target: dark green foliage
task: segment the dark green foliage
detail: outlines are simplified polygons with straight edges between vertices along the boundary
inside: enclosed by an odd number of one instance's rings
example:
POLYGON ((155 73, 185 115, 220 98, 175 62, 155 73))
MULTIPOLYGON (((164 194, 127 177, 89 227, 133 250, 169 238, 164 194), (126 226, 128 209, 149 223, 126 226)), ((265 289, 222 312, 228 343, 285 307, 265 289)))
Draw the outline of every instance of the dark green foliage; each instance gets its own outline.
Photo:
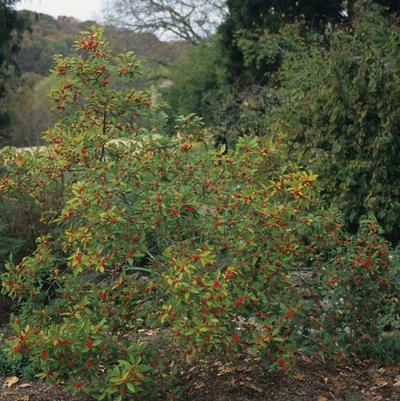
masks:
POLYGON ((216 35, 191 48, 184 59, 177 62, 171 66, 169 76, 170 82, 162 90, 164 98, 171 108, 171 113, 174 117, 184 114, 196 113, 201 116, 209 127, 212 127, 216 144, 235 142, 239 136, 248 135, 264 135, 268 130, 268 120, 265 116, 265 110, 271 107, 273 100, 270 91, 260 85, 254 85, 245 89, 238 90, 226 83, 226 71, 222 62, 223 54, 219 35, 216 35))
POLYGON ((229 72, 229 78, 231 82, 237 81, 238 76, 246 83, 259 83, 265 81, 266 74, 276 71, 281 63, 279 58, 271 59, 260 67, 246 64, 245 56, 238 42, 239 38, 246 37, 256 41, 259 35, 266 30, 272 33, 277 33, 285 23, 292 22, 297 18, 304 18, 308 27, 321 29, 328 23, 334 24, 343 20, 341 0, 326 1, 324 0, 302 1, 288 0, 284 1, 278 0, 252 0, 244 2, 240 0, 227 0, 228 17, 219 29, 222 36, 222 44, 226 51, 226 61, 229 72))
MULTIPOLYGON (((278 70, 282 61, 280 57, 265 59, 261 65, 249 62, 240 44, 241 39, 250 40, 256 42, 260 40, 260 35, 267 33, 277 34, 284 25, 299 20, 304 21, 304 29, 303 33, 317 31, 322 33, 338 25, 347 24, 359 13, 366 1, 362 0, 352 0, 345 2, 338 0, 251 0, 247 1, 237 0, 227 0, 228 14, 227 18, 219 28, 221 35, 221 40, 225 53, 225 61, 228 72, 227 76, 231 83, 240 82, 246 85, 250 84, 268 82, 271 73, 278 70)), ((400 9, 400 2, 395 0, 373 0, 392 13, 398 13, 400 9)))
POLYGON ((343 211, 349 228, 356 232, 361 219, 374 214, 390 240, 397 241, 400 237, 400 225, 398 217, 400 212, 400 169, 397 156, 400 145, 398 134, 400 127, 399 30, 387 11, 396 12, 398 4, 379 0, 375 2, 390 8, 380 8, 372 2, 359 0, 345 4, 341 2, 308 2, 238 1, 228 1, 229 15, 220 29, 219 48, 205 47, 196 50, 171 76, 174 83, 169 94, 174 109, 180 112, 195 112, 201 114, 213 128, 220 141, 225 142, 230 135, 236 138, 242 134, 269 135, 283 131, 289 134, 293 155, 318 172, 324 185, 324 196, 328 202, 337 204, 343 211), (345 6, 353 10, 351 22, 343 11, 345 6), (279 103, 279 118, 270 117, 279 103))
POLYGON ((17 51, 21 33, 26 29, 26 23, 25 19, 21 18, 13 8, 16 1, 14 0, 0 0, 0 67, 11 62, 11 56, 17 51))
POLYGON ((360 219, 369 214, 374 214, 384 229, 387 237, 395 241, 400 238, 400 166, 398 156, 400 149, 400 116, 398 112, 400 108, 400 30, 398 26, 389 24, 379 12, 374 9, 363 13, 353 21, 353 31, 339 29, 331 36, 328 50, 317 44, 287 60, 280 74, 283 87, 280 98, 282 104, 279 119, 291 141, 292 155, 296 155, 302 163, 311 162, 312 167, 321 177, 326 199, 338 205, 344 213, 350 228, 357 229, 360 219))
POLYGON ((35 369, 32 364, 27 357, 22 357, 18 356, 13 359, 5 353, 1 346, 0 349, 0 376, 10 376, 14 375, 21 378, 29 380, 35 378, 35 369))
POLYGON ((398 332, 396 333, 383 334, 381 338, 378 341, 368 342, 360 345, 359 349, 357 350, 359 355, 363 358, 367 358, 372 360, 376 363, 382 366, 387 366, 393 364, 400 364, 400 335, 398 332))
POLYGON ((36 245, 36 238, 41 234, 47 232, 46 226, 40 221, 42 210, 32 200, 27 194, 17 191, 11 196, 7 196, 0 190, 0 272, 4 272, 5 264, 10 258, 16 261, 20 260, 32 252, 36 245))
MULTIPOLYGON (((0 0, 0 130, 11 122, 7 110, 7 106, 2 99, 6 95, 7 89, 6 82, 8 82, 15 79, 15 66, 13 57, 19 49, 19 44, 22 38, 22 34, 28 27, 26 19, 19 16, 13 7, 16 2, 15 0, 0 0)), ((4 135, 0 131, 0 141, 4 135)))
POLYGON ((165 99, 172 108, 176 115, 195 113, 202 115, 209 122, 212 118, 212 111, 216 101, 215 96, 218 96, 218 92, 223 83, 223 72, 221 64, 221 51, 216 37, 203 41, 199 44, 189 49, 186 57, 182 60, 177 62, 170 67, 170 72, 169 77, 172 83, 164 89, 165 99))
POLYGON ((383 6, 388 8, 390 12, 392 12, 396 13, 400 12, 400 2, 397 0, 377 0, 377 4, 378 3, 383 6))

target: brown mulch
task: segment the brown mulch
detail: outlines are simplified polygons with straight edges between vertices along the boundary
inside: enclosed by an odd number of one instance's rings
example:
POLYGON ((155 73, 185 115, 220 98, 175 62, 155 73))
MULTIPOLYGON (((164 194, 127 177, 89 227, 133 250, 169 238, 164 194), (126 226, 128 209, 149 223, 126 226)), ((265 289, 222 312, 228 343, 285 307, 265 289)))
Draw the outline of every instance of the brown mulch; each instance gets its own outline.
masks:
POLYGON ((191 371, 183 374, 184 392, 183 400, 198 401, 400 401, 400 365, 381 369, 373 368, 369 363, 354 362, 350 365, 335 366, 326 364, 320 366, 316 366, 305 360, 301 360, 297 371, 290 377, 277 374, 264 373, 258 360, 253 358, 244 358, 240 361, 224 363, 217 361, 202 367, 198 365, 191 368, 191 371))
MULTIPOLYGON (((217 360, 207 362, 200 362, 189 368, 180 371, 177 379, 182 388, 181 401, 188 401, 400 401, 400 366, 395 366, 378 369, 365 362, 354 362, 350 364, 340 366, 328 365, 315 366, 304 358, 300 360, 299 368, 291 377, 263 372, 259 359, 244 356, 233 362, 217 360)), ((0 382, 0 401, 89 401, 81 397, 74 397, 60 388, 55 388, 38 381, 26 383, 22 380, 7 387, 5 377, 0 382)), ((159 400, 165 401, 165 397, 161 396, 159 400)))
MULTIPOLYGON (((299 356, 297 371, 290 376, 267 373, 262 368, 260 359, 247 355, 242 355, 234 361, 214 358, 198 362, 192 366, 181 365, 176 379, 177 385, 181 387, 182 393, 179 400, 184 401, 400 401, 400 365, 378 369, 368 362, 354 361, 350 363, 341 365, 324 364, 317 366, 304 356, 299 356)), ((55 387, 39 381, 28 382, 21 379, 0 377, 0 401, 90 401, 84 397, 73 396, 60 387, 55 387)), ((0 322, 8 320, 9 310, 7 303, 0 303, 7 308, 0 308, 0 322)), ((160 395, 157 401, 166 401, 166 395, 160 395)), ((149 337, 157 338, 157 334, 149 337)))
POLYGON ((39 381, 29 382, 21 380, 9 387, 7 385, 7 380, 12 378, 2 378, 0 381, 0 400, 3 401, 90 401, 83 398, 74 396, 60 388, 55 387, 39 381))

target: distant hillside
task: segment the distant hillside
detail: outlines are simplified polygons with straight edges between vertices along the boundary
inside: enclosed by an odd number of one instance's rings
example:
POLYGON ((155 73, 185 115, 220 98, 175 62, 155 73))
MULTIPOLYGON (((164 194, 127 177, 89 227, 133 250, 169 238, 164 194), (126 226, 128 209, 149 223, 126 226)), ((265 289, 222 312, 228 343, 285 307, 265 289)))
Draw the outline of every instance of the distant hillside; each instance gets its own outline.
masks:
MULTIPOLYGON (((47 95, 56 84, 56 79, 48 74, 53 65, 53 58, 55 54, 70 55, 74 53, 73 44, 78 38, 80 32, 86 30, 95 23, 91 21, 81 22, 71 17, 60 17, 56 19, 48 15, 35 13, 28 11, 20 11, 31 20, 32 32, 27 32, 24 37, 21 50, 16 59, 22 76, 20 83, 9 90, 9 95, 7 100, 11 123, 6 129, 7 143, 19 146, 28 146, 40 144, 42 133, 57 120, 58 116, 52 109, 53 104, 47 95)), ((173 62, 183 58, 188 47, 187 43, 180 41, 161 42, 155 35, 148 33, 140 34, 110 26, 105 26, 105 36, 115 53, 124 53, 131 50, 141 59, 144 73, 136 82, 136 86, 142 88, 165 83, 167 76, 167 66, 173 62)))
MULTIPOLYGON (((17 61, 22 73, 32 72, 46 77, 53 64, 53 56, 57 54, 70 55, 73 51, 72 46, 80 32, 96 23, 92 21, 79 21, 72 17, 60 17, 56 19, 48 15, 35 13, 25 10, 20 12, 30 19, 32 26, 32 32, 25 35, 21 51, 17 57, 17 61)), ((158 39, 153 33, 134 33, 128 30, 109 26, 105 26, 106 37, 115 53, 116 52, 134 51, 136 55, 145 61, 147 65, 154 67, 158 65, 167 65, 183 57, 188 45, 182 41, 173 41, 165 42, 158 39)))

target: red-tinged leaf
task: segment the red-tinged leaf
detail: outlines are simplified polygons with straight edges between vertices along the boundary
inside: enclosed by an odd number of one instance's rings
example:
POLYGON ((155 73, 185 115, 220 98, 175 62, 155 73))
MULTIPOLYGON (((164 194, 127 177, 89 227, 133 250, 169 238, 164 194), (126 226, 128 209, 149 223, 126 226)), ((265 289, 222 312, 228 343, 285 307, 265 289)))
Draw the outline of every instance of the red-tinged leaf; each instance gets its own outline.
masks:
POLYGON ((236 344, 240 344, 240 340, 239 336, 235 333, 233 333, 231 337, 232 337, 232 341, 236 344))

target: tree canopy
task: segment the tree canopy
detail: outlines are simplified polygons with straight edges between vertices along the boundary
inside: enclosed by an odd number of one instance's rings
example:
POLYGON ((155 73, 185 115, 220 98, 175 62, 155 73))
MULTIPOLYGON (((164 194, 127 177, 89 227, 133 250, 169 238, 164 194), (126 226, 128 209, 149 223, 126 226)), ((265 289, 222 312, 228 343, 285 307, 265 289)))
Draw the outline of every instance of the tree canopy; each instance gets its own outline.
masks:
POLYGON ((343 19, 342 8, 342 0, 327 1, 323 0, 304 0, 300 1, 290 0, 251 0, 244 2, 240 0, 227 0, 228 16, 219 29, 222 36, 222 42, 226 52, 226 58, 227 68, 231 80, 235 80, 239 77, 243 78, 244 72, 248 69, 248 76, 250 81, 254 82, 258 82, 262 81, 264 76, 267 71, 275 71, 279 64, 274 61, 266 65, 260 70, 252 68, 246 68, 243 52, 238 43, 239 38, 246 36, 251 37, 255 40, 259 34, 266 30, 272 33, 277 33, 285 23, 292 22, 298 18, 304 19, 308 27, 316 29, 322 29, 328 23, 332 24, 337 23, 343 19))
MULTIPOLYGON (((27 24, 26 20, 18 15, 14 8, 14 6, 17 0, 0 0, 0 128, 9 122, 9 118, 4 104, 1 100, 4 98, 6 91, 6 82, 9 81, 10 75, 14 71, 10 71, 10 67, 14 66, 13 57, 19 49, 19 43, 21 39, 22 32, 27 28, 27 24)), ((2 136, 0 132, 0 140, 2 136)))
POLYGON ((213 32, 221 21, 225 12, 224 0, 123 0, 109 0, 108 12, 109 18, 115 23, 129 28, 137 32, 151 32, 161 34, 168 34, 173 36, 193 43, 197 43, 204 37, 213 32))
MULTIPOLYGON (((245 38, 256 42, 259 36, 265 32, 276 34, 286 24, 299 20, 304 22, 304 33, 312 31, 325 32, 327 28, 340 24, 351 22, 361 5, 366 2, 362 0, 349 0, 345 2, 338 0, 252 0, 245 1, 239 0, 227 0, 227 16, 219 28, 222 38, 222 43, 225 50, 225 60, 228 77, 231 81, 243 80, 245 84, 252 83, 259 83, 264 81, 268 73, 276 71, 280 64, 279 60, 271 60, 260 68, 256 68, 246 61, 243 49, 240 45, 240 39, 245 38)), ((400 11, 400 2, 393 0, 374 0, 369 3, 376 3, 386 8, 390 12, 396 13, 400 11)))

